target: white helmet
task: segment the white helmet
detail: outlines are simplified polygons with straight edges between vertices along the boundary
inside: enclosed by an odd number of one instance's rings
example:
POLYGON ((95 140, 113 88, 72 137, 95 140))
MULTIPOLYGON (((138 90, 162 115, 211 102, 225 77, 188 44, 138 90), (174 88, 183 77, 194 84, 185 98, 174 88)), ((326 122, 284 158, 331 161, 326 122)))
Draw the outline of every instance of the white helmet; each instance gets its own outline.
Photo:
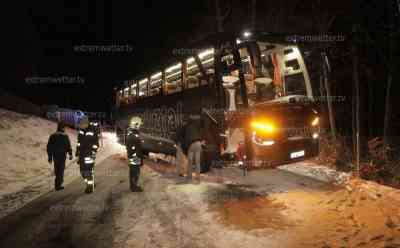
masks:
POLYGON ((143 123, 141 118, 137 116, 135 116, 130 119, 129 127, 135 129, 139 129, 143 123))

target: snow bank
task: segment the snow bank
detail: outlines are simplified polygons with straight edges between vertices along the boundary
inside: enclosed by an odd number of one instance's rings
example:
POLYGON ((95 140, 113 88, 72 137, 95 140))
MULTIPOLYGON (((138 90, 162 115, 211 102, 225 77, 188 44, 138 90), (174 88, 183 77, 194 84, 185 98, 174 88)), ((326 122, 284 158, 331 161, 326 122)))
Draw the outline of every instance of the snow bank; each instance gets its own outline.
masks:
MULTIPOLYGON (((46 146, 50 135, 56 130, 56 123, 42 118, 21 114, 6 110, 0 108, 0 212, 0 218, 20 208, 41 195, 54 190, 54 181, 53 164, 48 164, 47 157, 46 146)), ((124 147, 118 144, 116 140, 115 134, 107 133, 103 133, 103 141, 101 141, 100 149, 95 162, 99 163, 112 154, 120 153, 124 153, 124 147)), ((79 167, 76 163, 76 157, 71 161, 67 160, 64 176, 64 186, 80 176, 79 167)), ((74 155, 75 153, 77 138, 77 131, 66 127, 66 132, 70 139, 74 155)))
POLYGON ((325 182, 332 183, 340 185, 344 184, 349 181, 352 173, 340 172, 322 165, 319 165, 312 162, 306 161, 302 161, 304 162, 300 162, 279 166, 278 169, 289 171, 293 173, 309 177, 325 182))
MULTIPOLYGON (((47 162, 47 158, 46 147, 49 136, 56 131, 56 123, 41 118, 23 114, 16 113, 8 110, 0 109, 0 155, 1 159, 0 164, 0 197, 6 194, 20 190, 31 183, 35 179, 41 176, 50 174, 53 166, 47 162)), ((76 147, 76 131, 68 128, 67 127, 66 131, 70 138, 72 147, 76 147)))

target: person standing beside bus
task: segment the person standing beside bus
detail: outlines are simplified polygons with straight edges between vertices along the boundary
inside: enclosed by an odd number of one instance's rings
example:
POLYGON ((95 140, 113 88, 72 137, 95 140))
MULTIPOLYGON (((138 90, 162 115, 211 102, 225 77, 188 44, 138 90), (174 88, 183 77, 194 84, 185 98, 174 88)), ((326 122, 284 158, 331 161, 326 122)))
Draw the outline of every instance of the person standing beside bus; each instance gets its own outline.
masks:
POLYGON ((143 190, 139 185, 140 170, 143 165, 143 157, 142 142, 140 136, 139 129, 142 124, 142 121, 140 117, 132 117, 129 128, 127 129, 126 138, 126 145, 127 155, 129 166, 129 174, 130 190, 133 192, 142 192, 143 190))
POLYGON ((184 176, 185 169, 184 168, 185 159, 185 155, 187 152, 187 146, 185 140, 185 130, 187 123, 187 122, 184 118, 182 125, 177 128, 175 132, 176 136, 175 137, 175 141, 176 155, 175 159, 176 173, 177 176, 184 176))
POLYGON ((188 144, 188 153, 187 151, 188 158, 188 162, 187 181, 192 181, 192 172, 195 168, 196 177, 199 183, 200 181, 201 160, 202 148, 204 141, 202 124, 200 115, 189 115, 189 121, 185 129, 185 136, 186 144, 188 144))

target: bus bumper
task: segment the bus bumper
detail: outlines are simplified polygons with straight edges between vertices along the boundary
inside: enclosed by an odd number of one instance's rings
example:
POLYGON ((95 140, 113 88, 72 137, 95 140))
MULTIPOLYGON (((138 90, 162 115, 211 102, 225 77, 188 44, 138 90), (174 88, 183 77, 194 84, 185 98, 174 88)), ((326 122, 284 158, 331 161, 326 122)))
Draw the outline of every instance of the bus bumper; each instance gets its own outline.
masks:
POLYGON ((317 156, 319 153, 319 139, 309 138, 302 138, 304 139, 293 140, 289 140, 285 142, 278 142, 268 146, 264 146, 256 144, 252 141, 252 148, 253 158, 252 163, 249 167, 255 167, 260 166, 264 167, 273 166, 299 161, 317 156))

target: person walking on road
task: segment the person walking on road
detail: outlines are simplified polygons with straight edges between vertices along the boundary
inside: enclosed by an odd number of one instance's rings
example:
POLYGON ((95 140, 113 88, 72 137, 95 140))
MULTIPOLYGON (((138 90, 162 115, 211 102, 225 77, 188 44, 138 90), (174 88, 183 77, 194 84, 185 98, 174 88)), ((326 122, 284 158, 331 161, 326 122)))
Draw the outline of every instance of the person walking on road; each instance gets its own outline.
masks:
POLYGON ((69 160, 72 160, 72 151, 70 141, 68 136, 65 132, 65 125, 60 121, 57 126, 57 131, 50 136, 47 145, 48 162, 51 163, 54 161, 55 186, 55 190, 61 190, 65 188, 62 186, 64 178, 64 174, 66 158, 66 154, 69 153, 69 160))
POLYGON ((194 168, 196 176, 199 183, 200 181, 201 160, 202 148, 205 142, 204 139, 202 124, 200 115, 189 115, 189 121, 185 129, 185 136, 186 144, 189 144, 187 155, 188 153, 188 162, 187 181, 192 181, 192 172, 194 168))
POLYGON ((126 143, 127 155, 129 166, 129 174, 130 190, 133 192, 140 192, 144 190, 138 185, 139 181, 140 171, 141 167, 143 164, 143 157, 142 142, 140 138, 139 131, 142 121, 140 117, 132 117, 129 128, 127 129, 126 138, 126 143))
POLYGON ((86 188, 85 193, 92 193, 95 187, 94 176, 95 160, 96 156, 99 146, 99 138, 96 132, 96 127, 89 123, 89 118, 83 118, 79 125, 80 129, 78 133, 78 141, 75 155, 78 157, 78 163, 80 167, 80 173, 86 184, 86 188))

